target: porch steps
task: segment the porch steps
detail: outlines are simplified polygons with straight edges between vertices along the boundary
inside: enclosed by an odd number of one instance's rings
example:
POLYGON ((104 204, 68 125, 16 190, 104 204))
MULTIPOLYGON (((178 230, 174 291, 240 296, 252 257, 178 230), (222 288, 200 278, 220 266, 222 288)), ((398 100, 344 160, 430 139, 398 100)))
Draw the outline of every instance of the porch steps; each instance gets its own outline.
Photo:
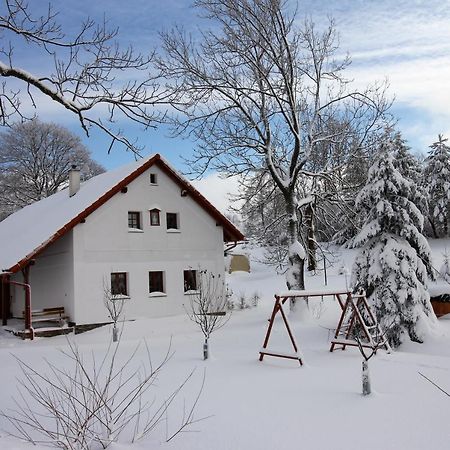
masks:
MULTIPOLYGON (((70 334, 74 332, 74 327, 67 326, 69 327, 42 327, 34 329, 34 337, 50 337, 70 334)), ((23 339, 31 339, 31 332, 28 330, 19 329, 5 328, 6 330, 23 339)))

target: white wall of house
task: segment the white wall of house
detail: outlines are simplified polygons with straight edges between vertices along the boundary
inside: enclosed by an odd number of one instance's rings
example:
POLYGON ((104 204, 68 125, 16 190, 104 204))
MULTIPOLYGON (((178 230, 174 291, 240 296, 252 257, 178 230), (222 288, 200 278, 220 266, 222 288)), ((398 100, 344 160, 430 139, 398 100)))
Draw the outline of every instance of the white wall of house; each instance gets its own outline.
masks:
MULTIPOLYGON (((30 267, 29 277, 31 288, 31 303, 32 309, 37 309, 64 306, 66 312, 70 317, 74 312, 73 306, 74 278, 74 273, 72 247, 72 232, 69 232, 54 243, 35 259, 35 264, 30 267)), ((25 307, 25 296, 23 287, 14 286, 11 290, 12 295, 11 310, 14 317, 21 317, 25 307)), ((24 282, 23 275, 19 272, 10 278, 14 281, 24 282)))
POLYGON ((182 196, 180 187, 156 167, 152 167, 128 185, 127 192, 117 194, 73 229, 74 279, 74 308, 71 312, 71 319, 78 324, 105 322, 108 318, 103 302, 103 287, 105 282, 109 287, 111 272, 126 272, 128 279, 128 295, 124 314, 127 319, 142 317, 157 317, 184 313, 183 304, 189 301, 189 296, 184 293, 183 270, 204 268, 223 275, 224 269, 223 246, 223 230, 210 215, 189 196, 182 196), (149 293, 149 271, 163 271, 165 279, 165 295, 156 297, 149 293), (141 213, 142 231, 128 230, 128 211, 137 211, 141 213), (166 230, 166 212, 177 213, 179 220, 179 230, 166 230), (160 208, 160 226, 151 226, 149 209, 160 208), (150 172, 157 175, 157 185, 150 185, 150 172))

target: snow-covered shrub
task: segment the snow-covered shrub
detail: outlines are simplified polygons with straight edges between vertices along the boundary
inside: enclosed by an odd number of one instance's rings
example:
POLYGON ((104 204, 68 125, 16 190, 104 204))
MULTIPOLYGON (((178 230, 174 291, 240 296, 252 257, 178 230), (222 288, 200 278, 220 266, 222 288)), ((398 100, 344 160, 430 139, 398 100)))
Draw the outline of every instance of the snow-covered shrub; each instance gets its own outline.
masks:
POLYGON ((250 305, 245 295, 245 293, 240 293, 238 299, 238 308, 241 310, 246 309, 250 307, 250 305))
POLYGON ((352 285, 354 289, 364 289, 382 327, 386 330, 391 345, 398 346, 401 342, 404 335, 417 342, 422 342, 426 331, 435 320, 426 286, 428 277, 433 278, 429 244, 421 233, 423 228, 423 216, 411 200, 413 193, 411 182, 404 178, 394 166, 394 146, 392 140, 387 135, 381 145, 379 156, 370 169, 367 182, 358 195, 355 205, 367 215, 364 226, 355 239, 355 245, 362 248, 354 263, 352 277, 352 285))
POLYGON ((439 271, 439 275, 446 281, 450 284, 450 256, 446 251, 443 256, 444 256, 443 264, 441 266, 439 271))
POLYGON ((225 291, 226 303, 226 309, 230 311, 232 311, 235 307, 235 303, 233 299, 233 292, 231 288, 230 288, 227 283, 225 291))
POLYGON ((252 295, 251 300, 251 306, 253 307, 257 307, 259 303, 260 298, 260 294, 257 292, 256 292, 252 295))

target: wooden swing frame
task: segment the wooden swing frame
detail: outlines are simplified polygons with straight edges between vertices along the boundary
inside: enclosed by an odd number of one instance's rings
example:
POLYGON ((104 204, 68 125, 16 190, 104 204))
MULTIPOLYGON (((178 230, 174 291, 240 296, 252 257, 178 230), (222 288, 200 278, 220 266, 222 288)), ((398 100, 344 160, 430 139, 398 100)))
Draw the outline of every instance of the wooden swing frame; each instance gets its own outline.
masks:
POLYGON ((337 300, 341 308, 344 309, 344 305, 345 303, 342 296, 352 294, 347 291, 322 290, 324 291, 294 291, 282 294, 275 295, 275 301, 262 348, 260 351, 259 361, 263 361, 264 356, 278 357, 288 359, 297 360, 302 367, 303 363, 300 351, 294 335, 292 332, 289 322, 283 307, 287 300, 294 299, 302 299, 307 301, 311 297, 315 297, 334 296, 337 300), (288 333, 289 338, 294 350, 294 354, 283 353, 267 349, 274 323, 278 314, 281 314, 285 326, 288 333))
MULTIPOLYGON (((302 366, 303 362, 300 350, 283 307, 287 300, 292 299, 302 299, 307 301, 311 298, 330 296, 334 297, 337 301, 342 311, 336 330, 334 338, 331 342, 330 353, 334 350, 336 345, 341 345, 342 350, 345 350, 346 346, 361 346, 369 348, 374 348, 374 343, 369 328, 376 328, 377 333, 381 333, 381 330, 374 314, 368 304, 364 293, 354 294, 350 291, 346 290, 322 290, 320 291, 293 291, 277 295, 275 295, 275 301, 267 330, 262 347, 259 353, 259 361, 263 361, 264 356, 269 356, 295 360, 302 366), (294 350, 293 354, 285 353, 269 350, 268 345, 275 320, 280 313, 286 329, 291 343, 294 350), (369 343, 362 343, 349 339, 353 328, 358 321, 369 343), (346 332, 345 339, 338 339, 345 325, 343 321, 351 308, 351 317, 346 332), (368 326, 365 322, 359 309, 361 307, 367 312, 368 316, 374 325, 368 326)), ((385 347, 388 352, 391 350, 387 341, 376 345, 380 347, 385 347)))

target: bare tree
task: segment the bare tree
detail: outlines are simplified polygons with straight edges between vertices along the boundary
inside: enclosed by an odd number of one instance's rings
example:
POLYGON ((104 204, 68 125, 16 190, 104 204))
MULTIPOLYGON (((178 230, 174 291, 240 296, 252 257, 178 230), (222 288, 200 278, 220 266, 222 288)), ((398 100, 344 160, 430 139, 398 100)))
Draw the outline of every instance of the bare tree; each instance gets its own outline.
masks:
POLYGON ((113 322, 113 342, 118 342, 119 338, 119 330, 117 324, 122 314, 124 308, 125 300, 122 295, 116 295, 112 294, 111 289, 108 285, 104 279, 103 289, 104 291, 104 304, 108 312, 109 316, 113 322))
POLYGON ((203 347, 203 357, 206 361, 209 357, 209 339, 212 333, 225 325, 228 321, 230 317, 230 312, 226 316, 227 306, 227 298, 225 291, 224 279, 220 274, 216 275, 206 270, 197 271, 198 276, 197 283, 197 290, 189 294, 190 296, 190 302, 187 311, 189 318, 200 327, 205 339, 203 347))
POLYGON ((61 126, 51 123, 44 123, 34 118, 31 122, 15 124, 5 132, 0 134, 0 218, 3 218, 20 208, 53 194, 67 184, 69 170, 74 164, 80 169, 82 178, 87 179, 100 173, 104 172, 104 168, 92 159, 90 152, 81 142, 80 138, 61 126))
POLYGON ((191 406, 184 410, 180 425, 169 431, 167 413, 177 396, 192 376, 193 372, 159 405, 150 393, 154 387, 158 377, 172 355, 170 348, 160 363, 154 367, 146 344, 147 359, 143 359, 137 356, 139 345, 125 357, 119 353, 119 346, 109 347, 103 356, 92 353, 91 358, 85 358, 76 345, 68 340, 68 350, 62 350, 64 357, 64 364, 58 364, 47 361, 47 373, 38 370, 22 360, 16 358, 22 370, 22 377, 19 381, 19 398, 15 401, 16 409, 9 411, 1 411, 0 416, 8 420, 14 429, 11 434, 35 445, 42 444, 50 445, 66 450, 91 450, 99 448, 105 449, 112 443, 118 441, 121 435, 126 435, 127 442, 134 442, 153 432, 159 424, 166 421, 166 442, 202 419, 195 419, 194 412, 204 385, 204 378, 199 392, 191 406))
POLYGON ((362 366, 362 394, 365 396, 371 394, 371 384, 369 368, 369 361, 376 353, 379 347, 375 345, 369 349, 371 351, 366 351, 361 342, 361 339, 357 336, 355 336, 355 340, 357 341, 358 347, 362 357, 363 357, 362 366))
POLYGON ((338 41, 333 21, 322 33, 318 31, 312 22, 306 20, 301 28, 296 27, 296 15, 289 13, 286 0, 198 0, 196 4, 206 16, 218 25, 210 31, 204 31, 198 45, 179 28, 162 34, 165 52, 158 62, 161 71, 171 82, 177 108, 183 113, 175 117, 176 132, 186 133, 198 140, 198 147, 191 163, 195 172, 201 173, 211 167, 228 174, 250 175, 261 169, 267 170, 284 199, 289 266, 287 284, 289 289, 303 289, 306 251, 299 242, 298 203, 305 203, 305 198, 296 199, 296 187, 299 179, 305 177, 326 177, 330 170, 325 166, 317 170, 310 167, 311 159, 320 143, 342 141, 350 132, 359 135, 359 147, 373 130, 377 129, 379 121, 389 106, 385 99, 385 85, 375 85, 364 90, 354 89, 342 73, 350 62, 348 58, 337 61, 338 41), (333 131, 327 125, 331 119, 343 125, 333 131))
POLYGON ((37 108, 42 95, 74 114, 88 136, 91 127, 99 129, 111 138, 111 146, 117 142, 136 152, 140 150, 135 142, 126 137, 117 124, 118 119, 130 120, 146 128, 155 125, 163 116, 152 107, 165 99, 165 95, 156 82, 151 70, 152 54, 144 55, 136 52, 131 46, 122 49, 117 42, 118 30, 108 28, 106 20, 99 24, 88 18, 81 24, 78 32, 71 36, 67 36, 58 20, 58 13, 51 5, 45 6, 40 2, 28 3, 24 0, 3 0, 0 15, 1 42, 0 47, 0 75, 3 81, 0 87, 0 123, 8 124, 13 120, 30 118, 30 107, 37 108), (15 52, 15 47, 24 48, 33 53, 33 61, 39 60, 42 73, 36 73, 27 67, 31 58, 20 60, 20 52, 15 52))

